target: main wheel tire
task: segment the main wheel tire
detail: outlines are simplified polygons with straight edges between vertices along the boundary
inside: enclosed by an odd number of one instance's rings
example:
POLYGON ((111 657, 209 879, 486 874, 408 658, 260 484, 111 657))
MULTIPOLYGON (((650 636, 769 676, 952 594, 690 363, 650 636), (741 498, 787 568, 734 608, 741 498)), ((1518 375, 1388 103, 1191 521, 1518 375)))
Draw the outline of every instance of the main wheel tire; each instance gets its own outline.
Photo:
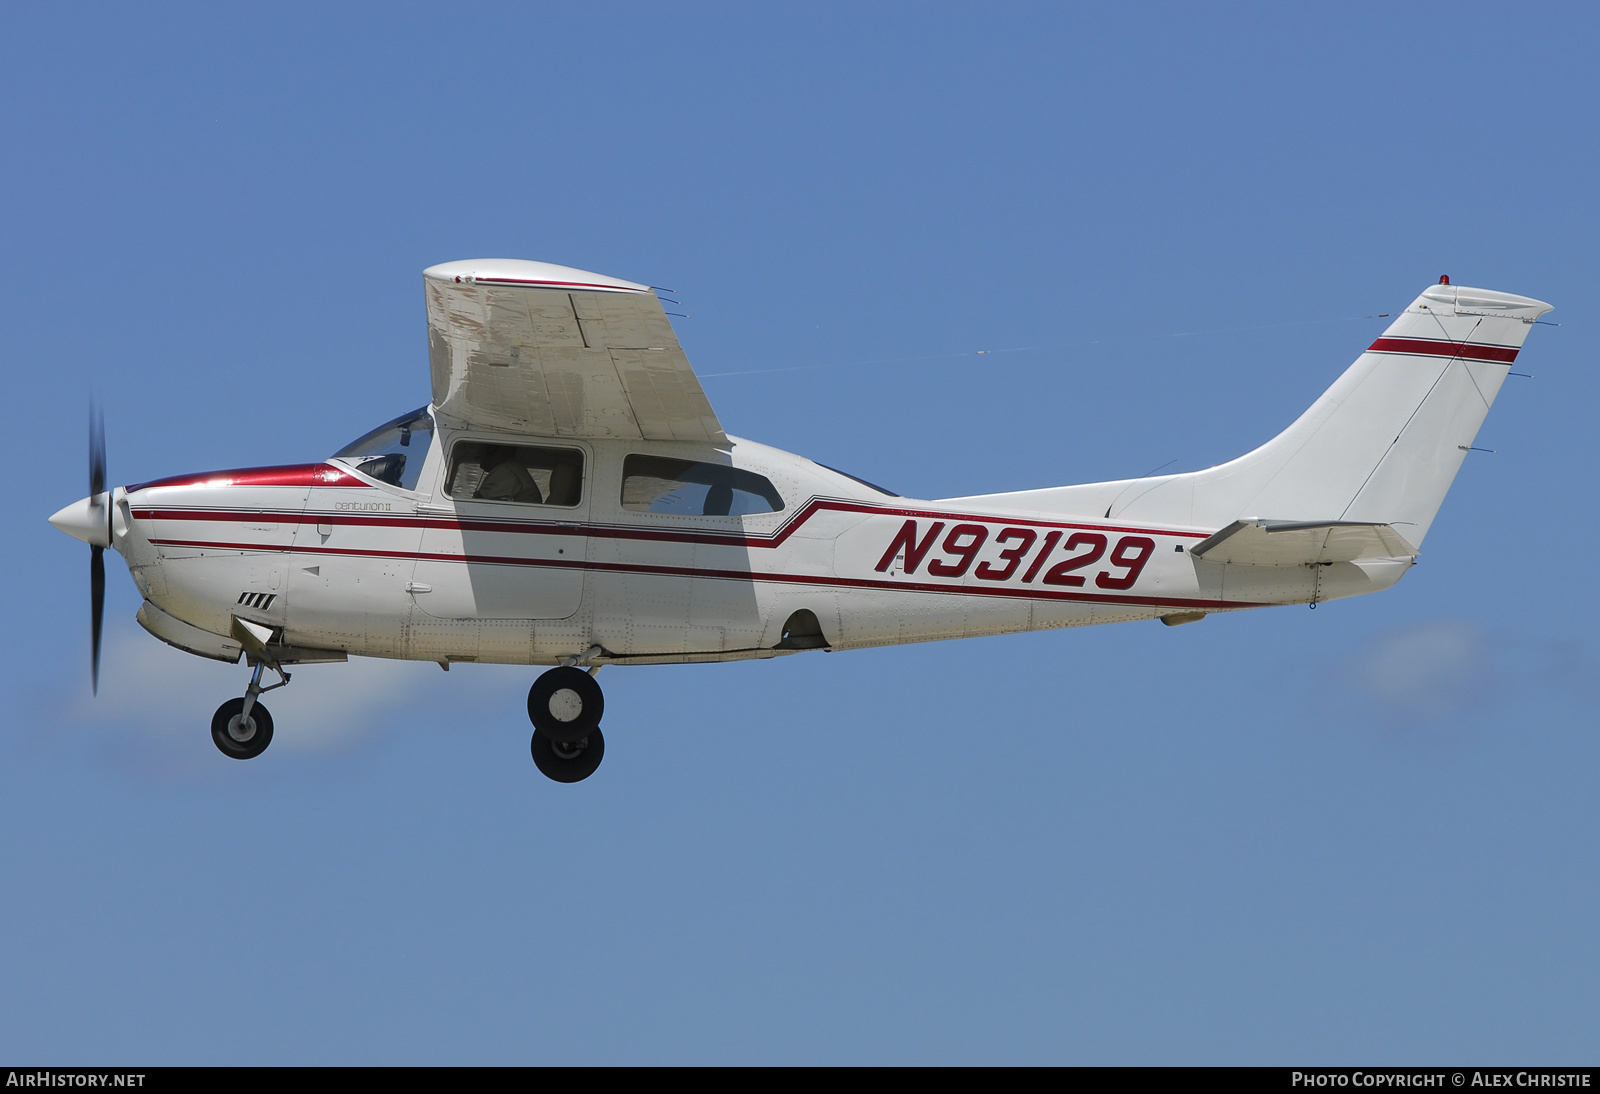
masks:
POLYGON ((531 739, 531 755, 538 769, 547 777, 557 782, 572 783, 586 779, 599 767, 604 754, 604 737, 597 727, 588 731, 587 736, 576 742, 568 743, 553 741, 536 728, 531 739))
POLYGON ((598 726, 603 715, 604 701, 601 689, 590 674, 574 667, 563 666, 551 669, 540 676, 531 687, 528 698, 528 713, 534 728, 553 742, 574 743, 582 739, 598 726))
POLYGON ((223 703, 214 714, 211 727, 214 743, 223 754, 231 758, 243 760, 257 757, 269 746, 273 736, 273 723, 270 713, 264 705, 258 702, 253 705, 248 722, 240 718, 244 707, 244 697, 236 697, 223 703))

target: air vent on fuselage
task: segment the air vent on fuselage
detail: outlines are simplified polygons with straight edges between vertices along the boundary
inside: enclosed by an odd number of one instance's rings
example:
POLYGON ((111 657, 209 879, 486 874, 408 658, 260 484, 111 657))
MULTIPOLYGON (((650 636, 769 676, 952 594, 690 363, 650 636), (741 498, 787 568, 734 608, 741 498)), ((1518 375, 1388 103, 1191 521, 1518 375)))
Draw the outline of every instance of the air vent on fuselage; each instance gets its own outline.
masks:
POLYGON ((825 649, 830 648, 830 644, 823 633, 817 616, 810 609, 800 609, 790 615, 784 625, 780 641, 775 648, 779 650, 792 650, 825 649))
POLYGON ((276 598, 276 593, 246 592, 241 594, 237 602, 238 605, 265 610, 269 609, 276 598))

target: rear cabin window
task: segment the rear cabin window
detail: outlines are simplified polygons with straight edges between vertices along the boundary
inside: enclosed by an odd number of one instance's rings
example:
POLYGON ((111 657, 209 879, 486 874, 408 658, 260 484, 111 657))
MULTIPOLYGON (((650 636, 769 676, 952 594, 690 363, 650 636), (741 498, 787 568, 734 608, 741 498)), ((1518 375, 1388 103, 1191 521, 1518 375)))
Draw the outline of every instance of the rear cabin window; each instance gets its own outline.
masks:
POLYGON ((583 453, 575 450, 459 441, 453 448, 445 490, 451 498, 502 501, 560 506, 576 506, 581 500, 583 472, 583 453))
POLYGON ((739 516, 781 511, 785 503, 771 481, 756 473, 723 465, 644 455, 630 455, 625 458, 621 500, 623 508, 631 511, 680 515, 739 516))

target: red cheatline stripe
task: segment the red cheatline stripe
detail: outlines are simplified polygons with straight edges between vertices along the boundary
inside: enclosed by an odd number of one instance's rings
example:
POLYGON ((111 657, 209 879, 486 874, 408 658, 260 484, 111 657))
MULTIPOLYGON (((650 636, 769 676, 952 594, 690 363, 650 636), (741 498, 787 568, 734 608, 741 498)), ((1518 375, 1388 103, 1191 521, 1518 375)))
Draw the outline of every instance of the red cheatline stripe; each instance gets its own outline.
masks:
MULTIPOLYGON (((1163 598, 1046 591, 1042 589, 951 585, 933 583, 827 577, 751 571, 551 559, 332 548, 304 546, 275 546, 265 551, 317 555, 408 559, 422 561, 586 570, 604 572, 765 582, 892 591, 1094 603, 1114 605, 1191 607, 1217 610, 1270 606, 1266 603, 1180 598, 1163 598)), ((154 545, 264 553, 262 545, 207 541, 152 539, 154 545)))
POLYGON ((1507 363, 1515 362, 1518 352, 1518 348, 1433 340, 1383 337, 1378 339, 1369 347, 1369 351, 1451 357, 1507 363))
POLYGON ((643 290, 635 289, 625 286, 556 281, 550 281, 494 277, 474 277, 476 283, 526 285, 542 287, 595 289, 642 294, 643 290))
POLYGON ((128 493, 154 488, 193 486, 221 487, 226 486, 254 487, 263 486, 318 486, 372 488, 369 484, 335 465, 319 463, 311 464, 247 468, 174 476, 125 487, 128 493))
POLYGON ((780 546, 813 516, 824 511, 920 519, 987 523, 992 526, 1099 531, 1120 534, 1142 534, 1204 540, 1210 533, 1152 528, 975 514, 812 498, 772 534, 754 535, 686 529, 633 528, 593 523, 513 521, 442 517, 372 514, 356 511, 343 511, 195 508, 134 508, 135 519, 235 522, 274 521, 294 525, 326 523, 345 526, 423 528, 533 535, 582 536, 605 539, 639 540, 769 548, 780 546))

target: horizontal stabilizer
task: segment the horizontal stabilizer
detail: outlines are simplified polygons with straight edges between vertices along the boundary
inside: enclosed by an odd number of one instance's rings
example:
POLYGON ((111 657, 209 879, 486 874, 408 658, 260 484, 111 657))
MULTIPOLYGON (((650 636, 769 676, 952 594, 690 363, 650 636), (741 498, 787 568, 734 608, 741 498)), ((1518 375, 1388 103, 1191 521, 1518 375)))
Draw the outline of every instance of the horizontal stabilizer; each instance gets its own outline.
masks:
POLYGON ((1292 566, 1353 561, 1359 559, 1383 559, 1415 557, 1418 551, 1388 524, 1338 521, 1311 522, 1299 521, 1242 520, 1234 522, 1191 548, 1190 555, 1210 562, 1270 566, 1292 566))

